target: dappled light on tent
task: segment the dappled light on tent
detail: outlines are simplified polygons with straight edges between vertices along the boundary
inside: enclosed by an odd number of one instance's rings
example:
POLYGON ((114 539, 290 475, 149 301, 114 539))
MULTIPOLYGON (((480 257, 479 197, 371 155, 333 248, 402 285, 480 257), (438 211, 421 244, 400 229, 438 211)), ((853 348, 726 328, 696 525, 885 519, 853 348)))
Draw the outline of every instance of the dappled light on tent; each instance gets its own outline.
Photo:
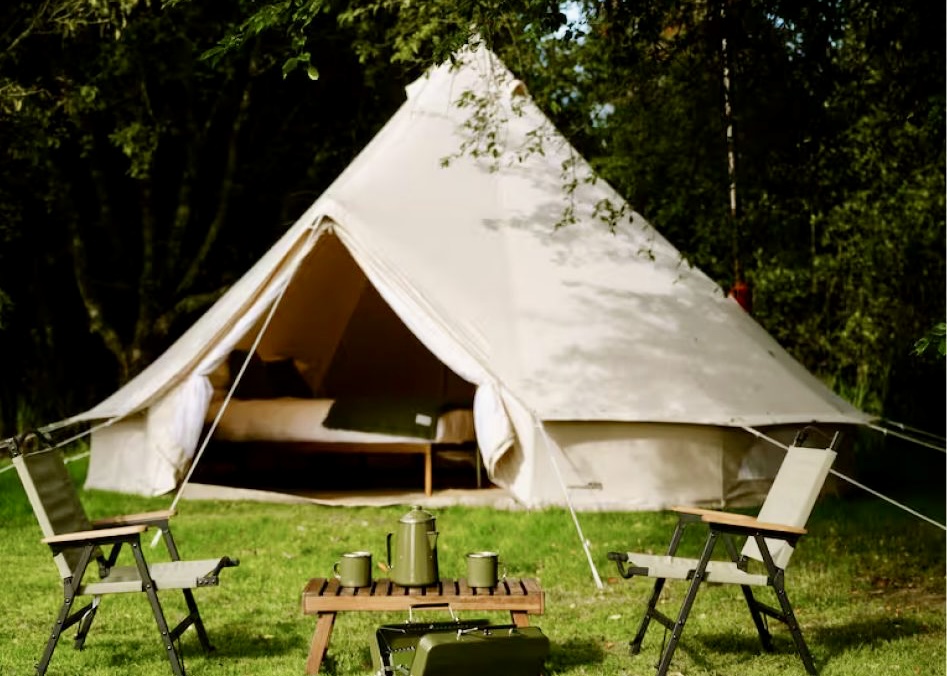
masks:
MULTIPOLYGON (((772 475, 772 460, 754 449, 765 443, 750 430, 819 425, 828 430, 872 420, 817 380, 714 283, 599 178, 524 92, 510 99, 511 74, 489 50, 475 50, 458 56, 458 68, 437 67, 411 86, 408 100, 326 191, 255 266, 157 362, 110 399, 76 420, 120 417, 108 432, 94 433, 87 486, 155 494, 178 485, 205 425, 259 425, 261 417, 280 421, 281 431, 365 433, 336 427, 339 400, 362 396, 388 400, 374 414, 424 399, 465 406, 461 415, 474 426, 462 440, 475 445, 489 478, 523 506, 567 505, 580 509, 652 509, 672 502, 725 504, 758 500, 772 475), (305 397, 283 407, 272 397, 255 413, 239 413, 251 403, 209 383, 236 350, 243 353, 240 368, 270 364, 302 377, 314 400, 327 402, 316 416, 305 397), (483 141, 458 98, 470 94, 487 102, 497 114, 496 154, 458 152, 483 141), (580 180, 575 191, 564 187, 563 167, 580 180), (543 139, 543 152, 523 152, 538 135, 543 139), (117 470, 137 466, 148 476, 117 470), (116 441, 137 438, 133 447, 116 441)), ((426 475, 443 435, 444 409, 417 410, 408 421, 433 433, 425 439, 418 429, 385 434, 424 459, 426 475)), ((372 441, 346 437, 347 450, 372 441)), ((253 440, 274 452, 276 438, 253 440)))

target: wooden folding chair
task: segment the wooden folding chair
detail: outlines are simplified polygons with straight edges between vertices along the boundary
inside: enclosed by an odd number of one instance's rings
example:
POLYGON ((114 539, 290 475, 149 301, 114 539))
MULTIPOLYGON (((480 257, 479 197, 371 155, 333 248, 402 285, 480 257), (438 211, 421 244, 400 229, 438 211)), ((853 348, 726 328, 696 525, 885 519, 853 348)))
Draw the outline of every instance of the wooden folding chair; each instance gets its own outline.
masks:
POLYGON ((62 632, 78 623, 75 647, 81 651, 103 595, 137 592, 147 595, 160 633, 162 643, 175 676, 185 676, 184 664, 175 643, 187 628, 194 627, 201 645, 207 651, 212 650, 192 590, 198 587, 216 586, 221 569, 238 565, 238 561, 226 557, 187 561, 181 560, 169 526, 172 510, 114 517, 91 522, 86 515, 65 464, 61 450, 53 448, 37 435, 28 435, 13 441, 11 452, 14 464, 44 536, 42 541, 49 546, 62 579, 64 599, 42 656, 36 667, 37 676, 45 673, 62 632), (157 592, 173 589, 182 590, 189 613, 173 628, 168 625, 157 592), (147 563, 140 537, 150 526, 160 530, 171 561, 147 563), (135 565, 117 566, 119 554, 125 545, 131 550, 135 565), (91 596, 91 601, 80 609, 72 611, 77 596, 91 596), (89 570, 94 559, 97 563, 98 580, 89 570))
POLYGON ((673 507, 679 518, 665 556, 623 552, 608 552, 608 559, 615 561, 623 579, 638 576, 656 578, 651 596, 637 633, 630 643, 632 655, 638 654, 651 620, 661 623, 671 634, 657 665, 657 676, 665 676, 702 582, 740 585, 764 649, 772 652, 772 638, 764 618, 771 617, 787 625, 807 672, 813 675, 817 672, 785 590, 785 570, 798 540, 807 532, 804 528, 836 455, 835 449, 839 438, 837 433, 827 449, 801 447, 804 436, 799 435, 787 452, 765 501, 756 517, 689 507, 673 507), (657 609, 658 600, 667 579, 690 581, 677 618, 673 619, 657 609), (707 526, 707 537, 699 558, 694 559, 675 556, 685 529, 696 522, 707 526), (755 599, 752 586, 772 587, 780 608, 773 607, 755 599), (718 540, 723 540, 730 560, 711 560, 718 540), (733 536, 746 537, 742 552, 737 552, 733 536))

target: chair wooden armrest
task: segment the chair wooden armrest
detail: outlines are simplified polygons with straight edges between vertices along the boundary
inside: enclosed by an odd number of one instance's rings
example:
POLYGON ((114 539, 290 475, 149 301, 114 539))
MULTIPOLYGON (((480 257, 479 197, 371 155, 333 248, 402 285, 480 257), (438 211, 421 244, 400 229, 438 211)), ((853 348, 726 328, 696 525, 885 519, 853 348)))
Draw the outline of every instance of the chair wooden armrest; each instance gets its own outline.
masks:
POLYGON ((167 521, 176 514, 176 510, 170 509, 126 515, 121 515, 97 519, 92 522, 93 527, 97 529, 116 526, 142 524, 147 525, 167 521))
POLYGON ((139 534, 147 530, 147 526, 139 524, 103 529, 65 533, 42 538, 42 542, 51 545, 72 544, 70 543, 100 544, 119 539, 126 538, 131 535, 139 534))
POLYGON ((685 514, 697 516, 714 515, 722 515, 736 518, 749 519, 753 519, 754 517, 747 515, 725 512, 703 508, 688 506, 672 506, 668 510, 681 514, 685 514))
POLYGON ((730 531, 750 535, 758 533, 778 538, 797 537, 806 534, 808 530, 804 528, 781 524, 761 522, 755 518, 742 515, 735 515, 727 513, 718 513, 714 514, 705 514, 701 517, 702 521, 711 525, 725 526, 730 531))

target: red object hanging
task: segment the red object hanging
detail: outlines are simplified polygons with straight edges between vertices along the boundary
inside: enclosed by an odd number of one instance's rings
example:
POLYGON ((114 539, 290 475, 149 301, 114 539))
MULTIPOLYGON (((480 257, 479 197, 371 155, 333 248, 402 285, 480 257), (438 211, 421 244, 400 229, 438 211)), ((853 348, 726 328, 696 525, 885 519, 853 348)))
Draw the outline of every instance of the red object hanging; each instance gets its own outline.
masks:
POLYGON ((752 313, 752 295, 751 290, 748 284, 741 280, 737 280, 729 291, 728 296, 733 299, 748 313, 752 313))

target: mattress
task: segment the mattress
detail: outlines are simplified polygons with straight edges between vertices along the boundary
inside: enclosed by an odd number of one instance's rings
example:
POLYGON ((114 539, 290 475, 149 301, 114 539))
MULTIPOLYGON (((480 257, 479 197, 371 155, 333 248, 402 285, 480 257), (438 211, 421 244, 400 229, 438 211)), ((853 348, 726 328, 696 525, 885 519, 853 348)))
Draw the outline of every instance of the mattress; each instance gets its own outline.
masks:
MULTIPOLYGON (((315 442, 373 444, 392 443, 462 443, 476 440, 472 409, 454 409, 446 411, 438 417, 434 439, 427 439, 342 429, 327 428, 324 424, 334 400, 329 399, 277 398, 269 399, 230 400, 214 432, 214 438, 230 441, 315 442)), ((222 402, 212 402, 207 415, 207 421, 214 421, 222 402)))

